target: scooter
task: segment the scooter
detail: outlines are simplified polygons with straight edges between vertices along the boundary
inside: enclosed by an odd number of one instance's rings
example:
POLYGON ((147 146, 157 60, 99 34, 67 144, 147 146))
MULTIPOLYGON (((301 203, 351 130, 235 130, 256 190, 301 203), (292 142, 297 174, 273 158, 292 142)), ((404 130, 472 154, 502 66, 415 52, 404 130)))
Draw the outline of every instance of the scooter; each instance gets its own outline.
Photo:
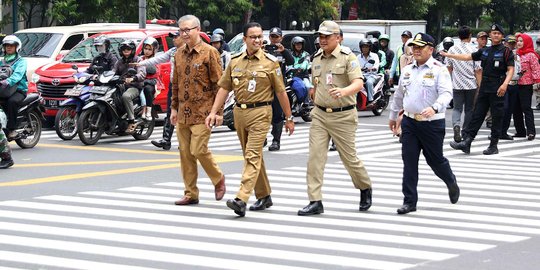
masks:
POLYGON ((125 90, 125 79, 136 76, 136 69, 130 68, 126 76, 119 76, 110 71, 102 73, 99 78, 100 86, 94 86, 90 91, 89 103, 85 105, 77 121, 78 133, 79 137, 84 144, 88 145, 92 145, 98 142, 104 132, 109 135, 126 135, 130 134, 137 140, 145 140, 150 137, 154 129, 155 124, 156 112, 152 111, 152 119, 148 120, 142 117, 143 108, 138 97, 134 99, 134 111, 136 127, 135 131, 131 134, 126 132, 129 124, 124 106, 122 100, 122 95, 125 90))
POLYGON ((289 101, 291 108, 292 115, 296 117, 299 116, 306 122, 311 122, 312 120, 310 113, 314 106, 312 101, 310 100, 309 96, 306 91, 306 96, 304 100, 300 100, 296 92, 292 87, 295 77, 300 78, 302 77, 294 76, 298 74, 297 70, 291 69, 287 71, 286 78, 287 78, 286 85, 286 91, 289 101))
MULTIPOLYGON (((364 111, 371 110, 375 116, 380 116, 387 107, 389 103, 391 93, 385 86, 384 74, 376 74, 377 78, 373 87, 373 98, 372 102, 368 102, 367 88, 364 87, 357 95, 357 102, 356 106, 358 111, 364 111)), ((362 69, 363 73, 368 71, 366 67, 363 67, 362 69)), ((374 60, 370 60, 367 62, 371 64, 375 63, 374 60)))
POLYGON ((78 72, 78 67, 74 64, 72 67, 75 71, 73 77, 77 83, 74 88, 66 90, 64 95, 69 98, 61 102, 59 106, 60 106, 55 118, 55 131, 60 138, 64 140, 72 140, 77 134, 77 120, 84 106, 87 102, 90 96, 90 90, 97 82, 99 85, 98 77, 101 70, 99 67, 94 67, 95 74, 91 74, 84 72, 78 72))
MULTIPOLYGON (((9 141, 15 140, 16 144, 23 149, 32 148, 38 143, 41 136, 43 123, 44 120, 43 113, 45 109, 43 105, 43 99, 38 93, 31 93, 23 100, 17 114, 17 120, 18 124, 16 129, 17 135, 15 138, 8 138, 9 141)), ((8 135, 8 131, 3 127, 4 132, 8 135)))

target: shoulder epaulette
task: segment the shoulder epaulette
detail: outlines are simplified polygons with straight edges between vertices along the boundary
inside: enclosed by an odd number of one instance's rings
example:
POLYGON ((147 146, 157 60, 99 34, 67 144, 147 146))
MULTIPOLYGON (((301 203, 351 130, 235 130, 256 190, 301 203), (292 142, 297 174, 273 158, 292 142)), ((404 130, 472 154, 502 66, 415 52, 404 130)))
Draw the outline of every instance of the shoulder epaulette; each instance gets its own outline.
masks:
POLYGON ((341 46, 341 48, 340 52, 345 54, 348 55, 352 53, 352 51, 349 47, 343 46, 341 46))
POLYGON ((278 60, 278 58, 271 54, 267 53, 265 53, 265 56, 269 59, 274 62, 277 62, 278 60))
POLYGON ((316 57, 322 54, 323 52, 322 48, 321 50, 320 48, 314 55, 314 57, 316 57))
POLYGON ((239 52, 237 53, 232 55, 231 58, 232 59, 236 58, 242 55, 243 53, 244 52, 239 52))

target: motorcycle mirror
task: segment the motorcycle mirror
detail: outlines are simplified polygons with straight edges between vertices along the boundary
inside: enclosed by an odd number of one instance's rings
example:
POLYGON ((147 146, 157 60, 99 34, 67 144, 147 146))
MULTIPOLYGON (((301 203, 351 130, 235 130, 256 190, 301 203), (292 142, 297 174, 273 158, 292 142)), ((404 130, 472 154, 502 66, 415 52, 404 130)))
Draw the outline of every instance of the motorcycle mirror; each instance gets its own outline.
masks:
POLYGON ((372 59, 368 61, 368 63, 373 64, 375 63, 375 60, 372 59))
POLYGON ((74 64, 70 67, 74 70, 78 70, 78 66, 74 64))

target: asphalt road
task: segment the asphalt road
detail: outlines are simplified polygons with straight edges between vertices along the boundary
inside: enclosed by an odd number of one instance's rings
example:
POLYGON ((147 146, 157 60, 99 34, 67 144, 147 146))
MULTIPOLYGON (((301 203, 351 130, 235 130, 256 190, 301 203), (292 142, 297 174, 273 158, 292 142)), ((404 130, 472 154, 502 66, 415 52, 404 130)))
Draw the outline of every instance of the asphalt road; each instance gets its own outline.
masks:
MULTIPOLYGON (((377 118, 369 112, 360 112, 356 143, 359 155, 364 162, 373 181, 374 205, 367 213, 358 213, 358 191, 353 188, 347 173, 341 164, 337 152, 329 152, 323 192, 326 213, 316 217, 298 217, 295 212, 308 203, 305 191, 305 169, 307 161, 309 125, 298 118, 296 134, 284 138, 279 152, 265 152, 265 161, 273 190, 274 207, 262 212, 248 212, 245 218, 239 218, 225 206, 225 200, 217 202, 213 199, 213 189, 203 170, 199 170, 201 202, 198 206, 176 207, 171 203, 182 195, 182 183, 179 171, 178 152, 157 150, 147 141, 136 141, 131 137, 107 137, 94 146, 84 146, 79 140, 61 141, 52 130, 46 130, 38 146, 29 150, 23 150, 12 144, 16 165, 11 169, 0 171, 0 268, 19 269, 492 269, 538 269, 540 244, 540 171, 537 166, 540 155, 540 140, 501 141, 499 155, 485 157, 481 152, 489 143, 488 130, 482 128, 469 156, 450 149, 451 129, 447 129, 444 151, 450 161, 462 190, 460 202, 454 206, 449 203, 444 184, 436 178, 425 162, 421 162, 418 211, 404 216, 397 215, 394 210, 401 205, 401 173, 402 167, 400 145, 387 129, 387 112, 377 118)), ((227 178, 227 192, 225 199, 233 198, 238 189, 243 162, 241 151, 235 133, 221 126, 213 132, 210 147, 227 178)), ((152 137, 157 139, 162 133, 159 127, 152 137)), ((536 125, 540 125, 540 113, 536 111, 536 125)))

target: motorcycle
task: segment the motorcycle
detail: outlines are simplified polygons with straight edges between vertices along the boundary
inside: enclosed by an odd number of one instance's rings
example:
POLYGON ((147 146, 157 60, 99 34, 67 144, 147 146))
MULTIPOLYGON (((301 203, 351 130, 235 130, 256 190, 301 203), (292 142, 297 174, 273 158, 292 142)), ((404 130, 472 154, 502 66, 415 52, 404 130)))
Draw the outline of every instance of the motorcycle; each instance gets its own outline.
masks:
MULTIPOLYGON (((43 104, 42 106, 43 99, 38 93, 31 93, 26 96, 26 98, 22 101, 21 106, 18 111, 17 118, 18 124, 16 130, 18 134, 15 138, 8 138, 8 141, 15 140, 16 144, 23 149, 32 148, 38 143, 41 136, 43 123, 44 118, 42 114, 45 110, 43 104)), ((3 128, 4 132, 8 134, 7 129, 3 128)))
MULTIPOLYGON (((384 74, 378 74, 374 84, 373 89, 373 99, 370 103, 368 100, 367 88, 364 87, 357 95, 357 102, 356 106, 358 111, 366 111, 371 110, 375 116, 380 116, 387 107, 389 103, 391 94, 388 87, 385 86, 384 74)), ((361 72, 367 72, 368 68, 364 66, 361 72)), ((367 63, 373 64, 375 61, 370 59, 367 63)))
POLYGON ((298 70, 291 69, 286 72, 286 91, 289 101, 291 108, 292 115, 296 117, 300 117, 306 122, 311 122, 312 120, 310 113, 314 106, 307 93, 308 89, 306 89, 306 96, 302 100, 298 98, 298 93, 294 90, 293 85, 295 82, 294 78, 298 78, 298 82, 303 84, 302 77, 305 77, 306 74, 301 75, 298 70))
POLYGON ((84 144, 89 145, 96 144, 104 133, 111 135, 125 135, 130 134, 137 140, 145 140, 149 138, 153 132, 157 115, 155 111, 152 112, 152 120, 147 120, 142 116, 143 108, 138 97, 134 99, 134 111, 136 128, 133 133, 127 133, 128 124, 127 115, 122 100, 122 95, 125 90, 125 79, 136 76, 136 69, 130 68, 126 76, 119 76, 110 71, 102 73, 99 77, 99 81, 101 85, 92 87, 89 91, 90 92, 89 103, 85 105, 77 121, 78 133, 79 137, 84 144))
POLYGON ((66 90, 64 96, 70 97, 59 104, 59 109, 56 115, 54 124, 57 135, 64 140, 72 140, 77 134, 77 120, 84 106, 87 102, 90 96, 90 91, 96 82, 99 83, 96 79, 101 71, 100 67, 94 67, 95 73, 91 74, 84 72, 78 72, 78 67, 75 65, 71 66, 75 71, 74 78, 77 83, 74 88, 66 90))

